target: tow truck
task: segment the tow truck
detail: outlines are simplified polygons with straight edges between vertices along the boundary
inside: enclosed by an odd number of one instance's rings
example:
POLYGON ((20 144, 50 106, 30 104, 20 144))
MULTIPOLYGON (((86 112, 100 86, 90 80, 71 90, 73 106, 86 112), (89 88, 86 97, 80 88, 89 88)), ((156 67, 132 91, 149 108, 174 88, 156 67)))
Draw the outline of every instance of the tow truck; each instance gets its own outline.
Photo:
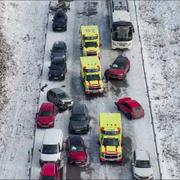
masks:
POLYGON ((85 90, 85 94, 99 94, 97 93, 103 94, 104 92, 104 86, 102 78, 102 71, 101 64, 98 57, 96 56, 82 56, 84 57, 80 57, 81 69, 81 78, 83 82, 83 85, 85 90))
POLYGON ((82 52, 83 56, 96 56, 100 57, 100 36, 99 29, 97 25, 89 25, 87 26, 81 26, 81 30, 82 42, 81 44, 82 48, 82 52))
POLYGON ((100 162, 113 161, 120 163, 122 163, 122 125, 121 114, 119 113, 106 113, 102 112, 104 113, 100 113, 100 125, 99 123, 100 129, 99 135, 100 153, 100 162))

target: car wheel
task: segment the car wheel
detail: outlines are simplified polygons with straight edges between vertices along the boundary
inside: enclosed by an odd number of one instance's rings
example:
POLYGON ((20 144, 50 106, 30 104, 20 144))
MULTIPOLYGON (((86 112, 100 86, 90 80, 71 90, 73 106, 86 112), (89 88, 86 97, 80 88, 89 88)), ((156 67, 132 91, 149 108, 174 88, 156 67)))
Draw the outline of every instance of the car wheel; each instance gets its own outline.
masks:
POLYGON ((67 26, 65 26, 64 31, 67 31, 67 26))
POLYGON ((127 113, 126 116, 128 119, 132 119, 132 117, 130 113, 127 113))
POLYGON ((63 74, 62 80, 65 80, 65 74, 63 74))

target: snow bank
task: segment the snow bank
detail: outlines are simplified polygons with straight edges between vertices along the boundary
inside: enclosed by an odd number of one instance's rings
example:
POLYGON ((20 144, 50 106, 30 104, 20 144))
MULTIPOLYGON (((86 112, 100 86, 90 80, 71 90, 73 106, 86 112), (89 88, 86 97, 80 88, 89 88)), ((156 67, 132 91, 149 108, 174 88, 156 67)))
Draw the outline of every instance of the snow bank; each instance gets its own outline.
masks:
POLYGON ((160 155, 160 159, 162 168, 163 178, 172 179, 180 179, 180 145, 179 147, 180 139, 180 127, 179 123, 180 117, 180 96, 179 92, 180 86, 180 20, 179 22, 180 12, 179 10, 180 6, 180 1, 139 1, 139 7, 140 31, 142 37, 144 58, 145 64, 145 70, 146 70, 152 106, 153 106, 153 114, 155 125, 158 143, 158 147, 160 155))

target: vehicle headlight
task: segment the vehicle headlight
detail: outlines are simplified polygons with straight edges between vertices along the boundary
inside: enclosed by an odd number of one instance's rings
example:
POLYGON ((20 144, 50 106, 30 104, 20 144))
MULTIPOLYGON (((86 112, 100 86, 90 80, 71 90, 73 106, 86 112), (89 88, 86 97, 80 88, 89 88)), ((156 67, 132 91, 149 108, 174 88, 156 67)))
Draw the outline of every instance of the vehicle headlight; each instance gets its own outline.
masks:
POLYGON ((54 122, 53 121, 48 124, 51 125, 54 123, 54 122))

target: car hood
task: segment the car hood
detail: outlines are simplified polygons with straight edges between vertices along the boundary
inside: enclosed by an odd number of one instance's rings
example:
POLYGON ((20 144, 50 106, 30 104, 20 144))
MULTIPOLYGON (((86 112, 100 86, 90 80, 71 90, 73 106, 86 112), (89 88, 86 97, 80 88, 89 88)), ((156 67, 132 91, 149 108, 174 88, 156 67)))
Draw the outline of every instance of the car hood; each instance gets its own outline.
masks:
POLYGON ((84 121, 72 121, 71 119, 70 123, 70 127, 75 129, 78 128, 82 128, 87 126, 87 121, 83 120, 84 121))
POLYGON ((53 116, 48 116, 42 117, 43 116, 39 117, 38 117, 37 121, 44 124, 47 124, 54 121, 55 117, 53 116))
POLYGON ((101 80, 97 81, 99 80, 95 80, 91 81, 86 81, 86 82, 88 86, 93 86, 91 87, 96 86, 94 87, 99 86, 101 85, 101 80))
POLYGON ((54 22, 53 20, 54 24, 59 24, 57 25, 61 24, 64 25, 66 21, 64 18, 58 18, 54 20, 54 22))
POLYGON ((124 70, 122 69, 115 69, 111 68, 110 67, 109 72, 116 75, 123 75, 124 74, 124 70))
POLYGON ((65 68, 65 66, 53 66, 51 67, 50 68, 50 72, 53 73, 61 73, 65 68))
POLYGON ((41 153, 41 157, 40 157, 42 161, 53 161, 53 162, 58 160, 59 158, 60 160, 60 153, 54 154, 45 154, 41 153))
POLYGON ((73 160, 80 161, 84 161, 87 157, 87 156, 86 152, 82 151, 77 152, 79 151, 74 152, 72 151, 70 152, 69 153, 69 157, 73 159, 73 160))
POLYGON ((153 172, 152 168, 140 168, 134 167, 134 173, 141 177, 148 177, 152 175, 153 173, 153 172))

